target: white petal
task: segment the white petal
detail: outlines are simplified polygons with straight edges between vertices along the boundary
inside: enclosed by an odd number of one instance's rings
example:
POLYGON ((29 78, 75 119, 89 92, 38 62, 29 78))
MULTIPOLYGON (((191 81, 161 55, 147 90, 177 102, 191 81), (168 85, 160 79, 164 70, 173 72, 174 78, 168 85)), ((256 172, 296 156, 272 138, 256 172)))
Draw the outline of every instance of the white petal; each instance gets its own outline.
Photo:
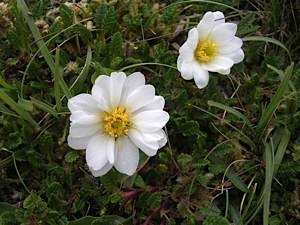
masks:
POLYGON ((182 63, 183 65, 184 59, 183 57, 180 53, 177 59, 177 67, 178 71, 180 71, 181 73, 182 67, 182 63))
POLYGON ((216 24, 225 23, 225 17, 223 13, 219 11, 217 11, 213 12, 213 13, 215 24, 216 26, 216 24))
POLYGON ((147 111, 141 112, 136 115, 134 115, 132 119, 135 127, 141 131, 152 132, 159 130, 163 127, 165 126, 169 119, 169 114, 166 112, 162 110, 150 110, 152 111, 147 111))
POLYGON ((230 73, 231 69, 229 68, 230 69, 219 70, 218 73, 225 75, 231 74, 230 73))
POLYGON ((100 131, 100 126, 97 124, 87 125, 83 125, 75 123, 71 123, 70 129, 69 131, 70 135, 76 138, 84 137, 93 135, 94 134, 98 131, 100 131))
POLYGON ((211 31, 214 27, 215 22, 215 18, 213 13, 209 11, 210 12, 206 12, 201 20, 197 26, 198 33, 199 39, 206 39, 208 35, 209 35, 211 31))
POLYGON ((195 49, 188 48, 184 48, 185 46, 184 44, 181 49, 182 49, 180 53, 179 54, 177 61, 177 67, 180 72, 181 70, 182 64, 184 61, 187 62, 193 61, 195 59, 194 55, 194 51, 195 49))
POLYGON ((244 53, 242 49, 240 49, 238 50, 233 52, 229 54, 223 55, 225 56, 232 59, 235 64, 240 63, 242 60, 243 62, 244 57, 244 53))
POLYGON ((127 106, 129 111, 132 112, 133 112, 146 105, 154 99, 155 95, 155 88, 151 85, 143 85, 145 86, 141 86, 129 94, 129 95, 126 101, 126 106, 127 106))
POLYGON ((134 174, 137 168, 139 160, 139 151, 137 147, 126 137, 127 138, 119 138, 116 143, 116 160, 114 164, 115 168, 120 172, 126 174, 130 176, 134 174))
POLYGON ((88 143, 92 137, 93 136, 89 136, 78 138, 72 137, 70 134, 67 139, 68 145, 72 148, 78 150, 86 149, 88 144, 88 143))
POLYGON ((181 74, 182 78, 186 80, 190 80, 194 78, 194 72, 193 68, 194 68, 193 64, 197 63, 195 62, 188 62, 184 61, 182 64, 180 72, 181 72, 181 74))
POLYGON ((166 145, 167 141, 167 137, 164 131, 162 130, 158 131, 162 133, 162 136, 158 142, 159 146, 159 148, 161 148, 166 145))
POLYGON ((227 44, 229 44, 227 43, 233 39, 237 29, 237 25, 233 23, 221 23, 214 27, 215 28, 211 31, 210 36, 215 43, 220 46, 221 45, 227 44))
POLYGON ((233 62, 230 58, 222 56, 216 56, 210 63, 202 64, 202 68, 208 71, 215 72, 223 71, 228 69, 232 67, 233 63, 233 62))
POLYGON ((165 104, 165 101, 163 97, 161 96, 155 96, 154 99, 142 108, 144 111, 148 110, 152 110, 163 109, 165 104))
POLYGON ((199 40, 197 28, 193 28, 189 31, 188 36, 188 37, 185 43, 180 47, 179 52, 184 58, 186 60, 188 60, 192 58, 194 49, 196 48, 199 40))
POLYGON ((94 177, 97 177, 105 175, 112 167, 112 164, 108 163, 106 163, 102 168, 98 170, 94 170, 91 168, 89 168, 91 172, 94 177))
POLYGON ((237 50, 240 49, 243 43, 243 42, 240 38, 236 37, 234 37, 231 41, 226 44, 227 45, 218 46, 218 52, 222 54, 228 54, 237 50))
POLYGON ((184 79, 189 80, 194 78, 195 80, 195 82, 198 88, 203 88, 208 85, 209 75, 207 69, 208 67, 202 66, 205 64, 199 64, 198 62, 194 61, 195 62, 187 63, 183 62, 181 74, 184 79))
POLYGON ((106 110, 108 110, 110 106, 110 77, 109 77, 105 75, 100 75, 102 76, 98 76, 98 77, 95 81, 95 83, 93 87, 91 92, 93 97, 98 100, 98 105, 100 105, 101 109, 106 110))
POLYGON ((73 97, 68 100, 68 107, 71 112, 79 111, 83 111, 91 113, 96 113, 99 109, 97 106, 97 101, 89 94, 80 94, 73 97))
POLYGON ((110 138, 107 137, 103 135, 95 135, 89 142, 86 151, 86 160, 89 167, 90 168, 94 170, 99 170, 103 168, 107 163, 108 162, 107 155, 106 153, 111 146, 107 143, 110 143, 110 138))
POLYGON ((124 83, 126 79, 126 74, 123 72, 113 72, 111 73, 110 82, 110 106, 112 107, 116 107, 119 105, 122 94, 123 88, 124 83))
POLYGON ((207 70, 202 69, 200 65, 194 64, 194 79, 196 84, 199 89, 201 89, 207 86, 209 79, 209 74, 207 70))
POLYGON ((115 143, 115 139, 110 137, 107 137, 106 150, 107 157, 108 161, 112 164, 114 164, 116 155, 115 143))
POLYGON ((155 155, 159 147, 159 145, 157 141, 150 140, 150 138, 145 135, 144 135, 139 131, 135 129, 131 129, 129 132, 129 136, 132 142, 147 155, 150 156, 151 156, 155 155))
POLYGON ((161 129, 153 133, 146 133, 146 135, 144 134, 149 140, 157 141, 159 145, 159 148, 164 147, 167 142, 167 138, 165 132, 164 133, 163 129, 161 129))
POLYGON ((95 115, 87 114, 86 112, 80 111, 76 111, 72 113, 70 117, 70 121, 74 122, 73 123, 73 124, 88 125, 95 124, 99 122, 99 120, 97 116, 95 115))
POLYGON ((135 90, 139 87, 145 85, 145 77, 142 73, 138 72, 134 72, 136 73, 133 73, 127 77, 125 82, 124 84, 123 93, 121 98, 121 102, 122 102, 126 101, 127 97, 135 90))

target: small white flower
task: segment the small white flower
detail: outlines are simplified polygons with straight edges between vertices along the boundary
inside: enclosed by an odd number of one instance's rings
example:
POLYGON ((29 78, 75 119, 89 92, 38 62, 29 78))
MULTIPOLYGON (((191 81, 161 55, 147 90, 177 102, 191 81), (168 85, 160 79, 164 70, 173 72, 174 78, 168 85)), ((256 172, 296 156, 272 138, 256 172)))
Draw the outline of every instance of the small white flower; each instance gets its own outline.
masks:
POLYGON ((125 73, 121 72, 113 72, 110 77, 103 74, 97 78, 90 94, 80 94, 68 100, 68 107, 71 112, 70 120, 71 124, 68 139, 69 146, 75 149, 86 149, 86 160, 89 168, 94 176, 101 176, 107 173, 113 166, 120 172, 128 175, 132 175, 136 171, 139 160, 139 148, 148 156, 154 156, 159 148, 163 147, 167 143, 166 135, 162 128, 163 128, 169 119, 169 114, 163 110, 165 102, 163 96, 155 96, 155 88, 151 85, 145 85, 145 79, 144 75, 138 72, 134 73, 127 77, 125 73))
POLYGON ((230 68, 235 64, 241 62, 244 58, 244 53, 241 47, 243 43, 241 39, 235 36, 237 29, 237 25, 233 23, 225 23, 224 13, 217 11, 215 12, 206 12, 197 27, 190 30, 186 41, 179 50, 179 56, 177 62, 177 67, 184 79, 189 80, 194 79, 198 88, 203 88, 208 85, 209 76, 208 72, 216 72, 222 74, 230 74, 230 68))

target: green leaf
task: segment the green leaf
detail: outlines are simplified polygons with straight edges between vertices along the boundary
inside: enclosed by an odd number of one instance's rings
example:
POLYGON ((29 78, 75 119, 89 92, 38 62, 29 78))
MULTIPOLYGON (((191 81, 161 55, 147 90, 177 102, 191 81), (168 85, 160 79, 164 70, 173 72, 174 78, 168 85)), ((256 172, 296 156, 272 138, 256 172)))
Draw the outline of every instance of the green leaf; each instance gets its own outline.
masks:
POLYGON ((9 211, 11 212, 15 211, 16 207, 13 205, 6 202, 0 202, 0 215, 5 212, 9 211))
MULTIPOLYGON (((41 53, 51 70, 54 76, 54 79, 58 80, 60 86, 65 95, 68 99, 72 97, 72 96, 67 87, 67 85, 63 79, 61 70, 58 69, 58 65, 55 65, 55 64, 51 55, 36 25, 35 24, 34 19, 30 16, 28 7, 27 6, 24 0, 17 0, 18 9, 21 11, 29 27, 36 42, 36 43, 40 49, 41 53)), ((56 62, 57 64, 57 59, 56 62)))
POLYGON ((79 158, 79 156, 77 152, 78 151, 72 151, 68 152, 65 156, 65 158, 66 162, 71 163, 75 161, 79 158))
POLYGON ((273 176, 274 166, 272 155, 272 152, 270 144, 266 144, 265 151, 265 159, 266 163, 265 176, 265 180, 263 196, 263 225, 269 225, 270 204, 271 194, 271 188, 273 176))
POLYGON ((124 218, 116 215, 104 215, 106 216, 102 216, 94 221, 93 221, 91 225, 123 225, 126 221, 127 219, 124 218))
POLYGON ((98 217, 86 216, 84 217, 83 217, 79 219, 72 221, 69 222, 69 225, 91 225, 93 221, 95 221, 97 218, 98 217))
POLYGON ((251 36, 249 37, 245 37, 241 39, 244 41, 260 41, 270 43, 272 43, 284 49, 287 53, 289 57, 290 58, 291 58, 289 50, 286 47, 286 46, 279 41, 275 39, 269 37, 257 36, 251 36))
POLYGON ((247 125, 252 126, 251 122, 248 119, 248 118, 241 113, 235 109, 229 106, 225 105, 224 104, 212 101, 209 100, 208 103, 209 106, 217 107, 218 108, 226 111, 234 115, 244 121, 247 125))
POLYGON ((73 22, 73 18, 74 16, 72 11, 68 6, 64 4, 60 4, 59 11, 61 17, 63 22, 66 25, 64 26, 68 26, 72 25, 73 22))
POLYGON ((227 178, 228 177, 235 187, 242 191, 246 193, 247 192, 249 191, 247 186, 241 179, 233 170, 229 169, 226 174, 227 178))
POLYGON ((85 64, 82 70, 70 88, 70 91, 73 87, 74 88, 76 93, 81 91, 82 89, 82 87, 87 78, 91 63, 92 59, 92 53, 91 48, 92 47, 88 46, 86 59, 85 64))
POLYGON ((262 114, 260 119, 256 128, 259 134, 265 129, 273 114, 282 100, 284 96, 288 89, 289 82, 291 78, 293 70, 293 64, 288 67, 287 68, 285 72, 284 77, 277 90, 273 97, 271 99, 270 103, 262 114))
POLYGON ((243 225, 242 217, 241 217, 240 213, 234 206, 230 204, 229 207, 229 211, 232 219, 235 225, 243 225))
POLYGON ((27 196, 23 203, 23 207, 26 209, 33 210, 36 208, 37 208, 41 209, 46 208, 47 205, 46 204, 36 193, 32 193, 28 196, 27 196))
POLYGON ((31 101, 34 106, 54 116, 55 117, 57 117, 57 113, 53 106, 49 104, 32 97, 31 96, 31 101))
POLYGON ((122 43, 123 41, 122 36, 120 32, 117 32, 112 36, 111 41, 108 46, 108 53, 111 61, 114 57, 122 56, 123 51, 122 50, 122 43))
POLYGON ((10 106, 12 110, 13 110, 23 119, 28 122, 35 127, 38 128, 39 126, 36 121, 32 118, 30 114, 27 112, 17 103, 1 89, 0 90, 0 99, 5 103, 10 106))
POLYGON ((143 179, 140 175, 137 175, 134 181, 134 185, 137 187, 141 188, 145 188, 146 186, 146 185, 143 179))
POLYGON ((177 157, 177 161, 179 165, 182 169, 187 169, 190 165, 191 161, 192 163, 193 157, 191 155, 182 153, 177 157))
POLYGON ((281 137, 280 142, 278 146, 275 154, 274 163, 274 174, 275 176, 277 172, 282 161, 288 145, 290 140, 291 135, 290 131, 286 128, 283 128, 281 132, 281 137))
POLYGON ((20 117, 12 111, 13 110, 8 109, 5 105, 0 102, 0 112, 1 112, 8 115, 16 117, 20 117))
POLYGON ((221 216, 217 215, 210 215, 203 221, 203 225, 228 225, 230 224, 227 219, 221 216))
POLYGON ((113 34, 117 29, 118 31, 118 25, 116 13, 114 8, 112 5, 102 4, 97 8, 95 15, 94 16, 97 28, 101 30, 105 33, 109 34, 113 34))

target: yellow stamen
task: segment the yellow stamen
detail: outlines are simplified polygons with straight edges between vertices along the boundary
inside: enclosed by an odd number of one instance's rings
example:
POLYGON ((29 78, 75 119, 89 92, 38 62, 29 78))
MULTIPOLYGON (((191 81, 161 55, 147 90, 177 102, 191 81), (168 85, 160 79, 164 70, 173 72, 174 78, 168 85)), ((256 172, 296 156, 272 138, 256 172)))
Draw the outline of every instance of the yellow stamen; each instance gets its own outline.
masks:
POLYGON ((129 128, 131 127, 131 123, 126 109, 122 107, 116 107, 115 109, 109 112, 105 112, 103 117, 102 119, 103 129, 106 134, 112 137, 116 138, 122 136, 127 136, 128 134, 129 128))
POLYGON ((206 39, 206 40, 199 41, 196 48, 194 52, 194 55, 197 61, 201 63, 207 63, 211 61, 215 56, 217 51, 217 47, 215 43, 211 41, 206 39))

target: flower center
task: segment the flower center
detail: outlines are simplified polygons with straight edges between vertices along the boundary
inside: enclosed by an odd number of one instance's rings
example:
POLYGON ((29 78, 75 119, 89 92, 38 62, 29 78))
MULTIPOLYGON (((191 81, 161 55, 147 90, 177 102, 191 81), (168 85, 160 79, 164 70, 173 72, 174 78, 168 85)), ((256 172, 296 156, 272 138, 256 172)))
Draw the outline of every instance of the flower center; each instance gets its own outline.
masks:
POLYGON ((102 120, 103 128, 104 132, 108 135, 115 138, 122 136, 126 136, 128 135, 128 131, 131 126, 131 124, 127 110, 123 107, 116 107, 116 108, 109 112, 105 112, 102 120))
POLYGON ((196 48, 194 52, 194 55, 197 61, 201 63, 205 63, 209 62, 215 57, 217 49, 217 47, 215 43, 211 41, 206 39, 206 40, 199 41, 196 48))

